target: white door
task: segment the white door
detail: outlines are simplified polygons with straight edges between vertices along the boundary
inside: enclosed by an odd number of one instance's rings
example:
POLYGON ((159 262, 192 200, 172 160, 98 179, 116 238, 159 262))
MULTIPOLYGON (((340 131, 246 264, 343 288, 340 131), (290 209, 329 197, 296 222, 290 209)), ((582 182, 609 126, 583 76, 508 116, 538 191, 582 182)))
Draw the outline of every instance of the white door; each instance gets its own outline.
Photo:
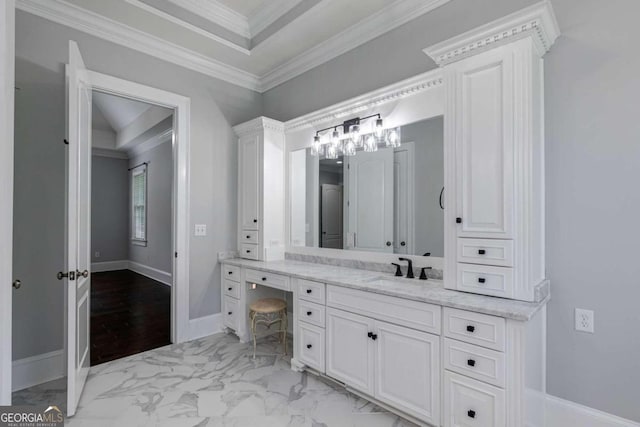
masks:
POLYGON ((241 220, 241 227, 245 230, 258 230, 260 217, 258 213, 259 205, 259 136, 251 136, 249 137, 241 138, 239 142, 240 174, 240 180, 241 186, 239 194, 241 198, 241 210, 240 214, 241 220))
POLYGON ((332 308, 327 308, 326 317, 326 374, 370 395, 374 393, 374 354, 373 347, 374 341, 369 334, 373 334, 374 321, 368 318, 332 308))
POLYGON ((392 148, 386 148, 372 153, 358 152, 356 156, 348 158, 348 224, 347 249, 393 253, 393 198, 394 152, 392 148))
POLYGON ((343 187, 340 185, 326 184, 322 184, 321 189, 321 240, 323 248, 329 248, 342 249, 343 245, 343 187))
POLYGON ((382 322, 376 321, 375 329, 377 334, 376 357, 375 397, 420 419, 435 425, 439 425, 440 385, 440 338, 434 335, 382 322))
MULTIPOLYGON (((414 205, 414 185, 415 181, 414 170, 414 145, 411 141, 410 143, 403 143, 402 147, 395 149, 394 154, 394 237, 393 241, 394 253, 401 254, 414 254, 415 236, 414 214, 415 210, 414 205)), ((420 183, 420 185, 428 185, 428 183, 420 183)))
POLYGON ((457 159, 457 216, 461 221, 458 226, 458 237, 491 238, 512 238, 513 206, 513 134, 514 110, 512 105, 513 93, 513 55, 506 51, 507 47, 501 47, 489 52, 460 61, 454 65, 456 105, 464 106, 455 112, 457 116, 454 121, 460 127, 455 131, 457 159))
POLYGON ((82 57, 76 43, 70 40, 69 49, 69 63, 67 67, 68 109, 68 168, 67 219, 67 302, 67 412, 69 417, 74 415, 89 371, 90 357, 89 335, 90 309, 90 238, 91 164, 91 131, 92 91, 82 57))

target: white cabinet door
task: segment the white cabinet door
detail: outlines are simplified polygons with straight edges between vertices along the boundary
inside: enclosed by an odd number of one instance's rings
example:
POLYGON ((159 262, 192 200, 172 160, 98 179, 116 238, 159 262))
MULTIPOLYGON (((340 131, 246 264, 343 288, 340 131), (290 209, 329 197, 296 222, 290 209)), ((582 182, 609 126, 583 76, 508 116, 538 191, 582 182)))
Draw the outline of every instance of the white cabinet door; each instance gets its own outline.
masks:
POLYGON ((326 374, 370 395, 374 394, 374 342, 368 334, 373 333, 374 323, 372 319, 335 309, 327 308, 326 319, 326 374))
POLYGON ((457 180, 457 217, 462 220, 457 229, 457 237, 513 238, 513 170, 514 166, 513 145, 514 108, 513 103, 513 54, 508 46, 465 59, 452 66, 455 86, 455 104, 461 107, 455 110, 455 136, 457 180))
POLYGON ((240 214, 241 228, 247 230, 257 230, 259 227, 259 198, 260 186, 259 179, 260 175, 259 164, 259 136, 249 136, 251 137, 241 138, 239 142, 240 175, 239 179, 240 185, 239 197, 241 198, 240 214))
POLYGON ((393 253, 393 238, 394 168, 394 151, 390 147, 373 153, 363 152, 358 152, 356 156, 348 157, 347 200, 348 217, 347 234, 347 249, 393 253))
POLYGON ((435 425, 439 425, 440 387, 440 340, 438 336, 382 322, 376 322, 375 329, 377 336, 376 352, 375 393, 376 398, 406 412, 411 415, 435 425))

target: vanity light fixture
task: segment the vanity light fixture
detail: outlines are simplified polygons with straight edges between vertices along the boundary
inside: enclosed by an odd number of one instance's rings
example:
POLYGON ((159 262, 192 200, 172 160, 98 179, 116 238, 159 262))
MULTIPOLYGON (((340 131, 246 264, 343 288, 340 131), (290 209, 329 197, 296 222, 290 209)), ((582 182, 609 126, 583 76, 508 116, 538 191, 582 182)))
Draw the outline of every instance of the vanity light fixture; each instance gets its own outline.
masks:
POLYGON ((378 145, 383 144, 388 147, 393 147, 395 148, 400 146, 400 128, 385 129, 381 115, 379 113, 364 117, 359 117, 347 120, 341 124, 332 126, 316 131, 310 151, 312 156, 323 156, 328 159, 337 159, 340 155, 349 156, 355 156, 358 150, 363 150, 366 152, 374 152, 378 150, 378 145), (363 134, 362 121, 376 117, 375 122, 370 126, 371 132, 363 134), (327 131, 332 131, 330 137, 323 141, 322 134, 327 131), (339 130, 341 126, 342 134, 339 130), (329 143, 325 143, 328 139, 329 143))

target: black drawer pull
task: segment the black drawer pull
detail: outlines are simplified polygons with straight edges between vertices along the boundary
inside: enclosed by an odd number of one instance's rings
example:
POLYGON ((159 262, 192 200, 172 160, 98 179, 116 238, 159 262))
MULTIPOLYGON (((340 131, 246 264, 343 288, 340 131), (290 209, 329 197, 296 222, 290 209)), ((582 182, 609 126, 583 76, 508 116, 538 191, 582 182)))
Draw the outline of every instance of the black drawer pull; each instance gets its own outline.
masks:
POLYGON ((231 275, 234 273, 231 271, 229 271, 228 274, 231 275))
POLYGON ((230 311, 229 310, 228 315, 232 315, 232 312, 230 311))
POLYGON ((312 347, 311 343, 310 345, 309 343, 306 347, 308 348, 306 349, 311 349, 312 347))
POLYGON ((468 332, 473 333, 475 330, 475 326, 471 325, 467 325, 466 329, 467 331, 468 332))
POLYGON ((257 219, 254 219, 253 222, 256 223, 258 222, 257 219))
POLYGON ((480 277, 479 279, 478 277, 478 282, 481 283, 485 283, 486 281, 486 279, 482 277, 480 277))
POLYGON ((249 253, 247 254, 251 253, 251 250, 246 250, 246 253, 249 253))
POLYGON ((233 289, 234 288, 230 287, 229 286, 228 291, 232 291, 233 289))
POLYGON ((478 252, 479 255, 485 255, 486 253, 487 252, 483 249, 479 249, 478 252))
POLYGON ((456 219, 456 223, 459 224, 463 223, 462 222, 462 218, 461 217, 457 217, 456 219))
POLYGON ((307 289, 306 292, 307 294, 311 294, 312 293, 312 289, 307 289))
POLYGON ((473 418, 475 418, 476 414, 477 413, 473 410, 469 410, 467 413, 468 417, 473 418))
POLYGON ((468 359, 467 361, 467 365, 471 367, 474 367, 476 363, 475 360, 471 359, 468 359))
POLYGON ((247 235, 246 238, 249 239, 252 237, 249 235, 247 235))
POLYGON ((262 277, 262 281, 266 281, 268 279, 266 277, 262 277))
POLYGON ((312 314, 312 312, 311 311, 307 311, 306 315, 307 313, 307 316, 311 316, 312 314))

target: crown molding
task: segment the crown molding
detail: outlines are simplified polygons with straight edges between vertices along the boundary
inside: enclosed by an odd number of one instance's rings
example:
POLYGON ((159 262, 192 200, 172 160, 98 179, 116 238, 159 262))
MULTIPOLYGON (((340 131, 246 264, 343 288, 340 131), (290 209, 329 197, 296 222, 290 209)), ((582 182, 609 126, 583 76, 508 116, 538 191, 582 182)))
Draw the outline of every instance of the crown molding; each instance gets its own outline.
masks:
POLYGON ((127 154, 129 158, 134 158, 142 154, 155 148, 164 143, 169 142, 173 140, 173 128, 171 128, 154 135, 143 142, 133 146, 127 150, 127 154))
POLYGON ((239 45, 202 28, 167 13, 140 0, 123 0, 126 2, 141 9, 160 17, 166 20, 189 30, 199 35, 203 36, 223 45, 229 47, 246 55, 250 55, 250 50, 239 45))
POLYGON ((283 133, 285 130, 285 124, 279 121, 262 116, 232 127, 235 133, 239 137, 258 133, 264 130, 270 130, 283 133))
POLYGON ((241 14, 214 0, 168 0, 173 4, 211 21, 245 38, 251 38, 252 33, 248 19, 241 14))
POLYGON ((397 0, 389 5, 338 34, 306 51, 302 54, 277 67, 260 78, 261 82, 260 91, 264 92, 277 86, 311 69, 343 54, 371 40, 445 4, 451 0, 397 0))
POLYGON ((424 49, 423 52, 432 58, 440 67, 496 46, 502 44, 528 37, 532 39, 539 55, 543 56, 551 47, 560 34, 559 27, 550 1, 546 0, 538 3, 494 21, 424 49))
POLYGON ((302 2, 302 0, 271 0, 263 4, 263 5, 248 16, 248 25, 250 30, 251 36, 255 36, 267 28, 278 19, 302 2))
POLYGON ((104 157, 125 160, 129 159, 129 158, 126 152, 116 150, 94 147, 92 149, 92 156, 104 157))
POLYGON ((257 76, 237 68, 146 33, 86 10, 62 0, 17 0, 16 7, 21 10, 106 40, 141 52, 194 71, 255 91, 259 90, 260 84, 257 76))
POLYGON ((412 96, 439 86, 444 82, 442 70, 436 69, 402 81, 351 99, 322 109, 311 113, 288 121, 284 123, 285 129, 287 133, 315 127, 331 121, 340 120, 388 103, 412 96))

